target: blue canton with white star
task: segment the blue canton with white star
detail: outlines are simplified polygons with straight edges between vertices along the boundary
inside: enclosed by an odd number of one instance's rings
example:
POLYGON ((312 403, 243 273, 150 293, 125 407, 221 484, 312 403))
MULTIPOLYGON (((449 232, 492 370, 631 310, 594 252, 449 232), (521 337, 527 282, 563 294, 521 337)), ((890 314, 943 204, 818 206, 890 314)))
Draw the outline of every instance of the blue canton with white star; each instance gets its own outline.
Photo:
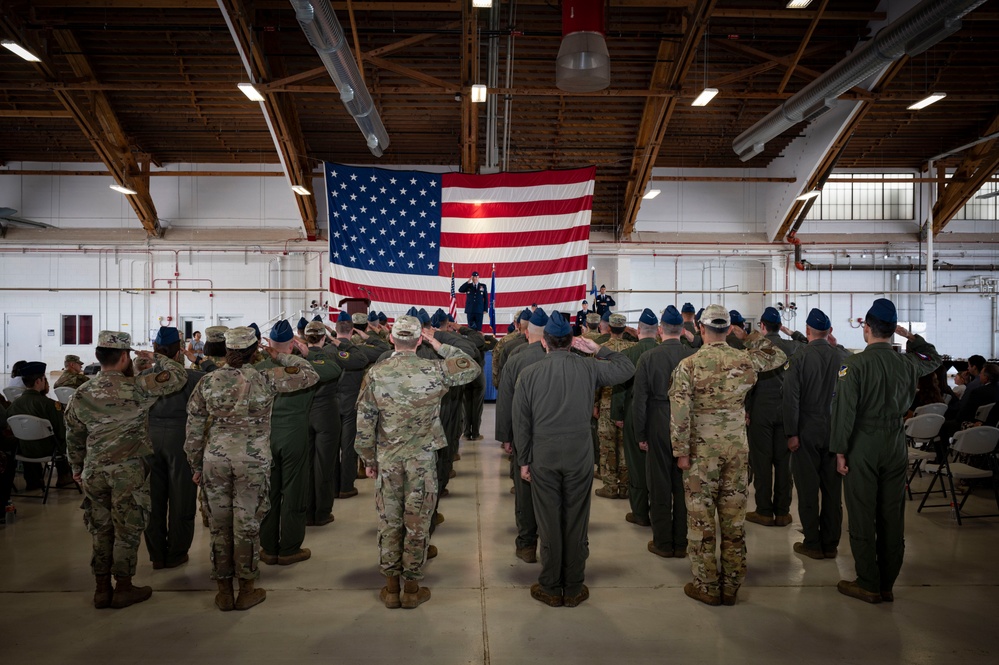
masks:
POLYGON ((325 175, 329 209, 330 258, 332 263, 347 267, 375 271, 419 275, 438 275, 441 232, 441 178, 439 174, 347 166, 327 163, 325 175))

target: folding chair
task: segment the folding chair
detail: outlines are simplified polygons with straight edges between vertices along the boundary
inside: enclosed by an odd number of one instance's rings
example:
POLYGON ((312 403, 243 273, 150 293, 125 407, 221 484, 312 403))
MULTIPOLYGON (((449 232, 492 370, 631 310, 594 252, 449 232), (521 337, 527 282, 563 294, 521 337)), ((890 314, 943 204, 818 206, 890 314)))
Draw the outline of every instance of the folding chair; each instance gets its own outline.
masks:
POLYGON ((13 403, 26 389, 14 386, 10 386, 3 389, 2 392, 7 401, 13 403))
MULTIPOLYGON (((51 423, 45 419, 28 415, 16 415, 8 418, 7 422, 15 437, 23 441, 32 441, 45 439, 54 435, 51 423)), ((45 464, 44 476, 43 505, 46 504, 57 462, 63 460, 64 456, 59 453, 57 445, 53 443, 53 450, 49 455, 35 458, 27 457, 20 454, 15 454, 15 458, 18 462, 27 463, 45 464)), ((32 495, 18 494, 11 494, 14 496, 32 498, 37 498, 32 495)), ((75 483, 77 491, 82 494, 82 489, 75 483)))
MULTIPOLYGON (((922 464, 936 459, 938 452, 938 436, 945 419, 942 414, 928 413, 927 414, 917 415, 905 422, 904 432, 910 445, 908 449, 908 459, 911 466, 911 472, 906 483, 906 489, 910 500, 912 500, 911 482, 917 474, 921 475, 920 469, 922 464)), ((943 495, 946 496, 946 488, 943 495)))
POLYGON ((944 403, 945 405, 949 406, 954 396, 953 394, 949 393, 943 395, 944 403))
POLYGON ((988 417, 991 410, 995 405, 995 403, 991 403, 983 405, 976 410, 975 419, 978 422, 984 422, 988 417))
MULTIPOLYGON (((925 507, 950 507, 954 509, 958 525, 962 524, 961 512, 970 494, 970 488, 966 489, 960 502, 957 501, 954 479, 965 480, 991 478, 997 509, 999 509, 999 486, 996 481, 999 470, 995 454, 999 441, 999 428, 982 426, 957 432, 951 441, 951 450, 960 455, 973 456, 985 456, 988 468, 980 469, 963 463, 951 462, 945 457, 942 464, 926 464, 924 468, 933 475, 930 486, 916 512, 920 512, 925 507), (952 500, 951 504, 938 504, 926 505, 926 500, 934 484, 938 478, 942 481, 945 476, 949 481, 952 500)), ((989 515, 966 515, 965 518, 990 517, 999 517, 998 513, 989 515)))
POLYGON ((931 404, 926 404, 916 408, 913 413, 917 416, 928 414, 937 414, 944 416, 947 410, 947 404, 943 403, 933 403, 931 404))
POLYGON ((63 386, 65 387, 54 388, 54 392, 58 401, 64 405, 68 405, 69 400, 75 392, 75 388, 63 386))

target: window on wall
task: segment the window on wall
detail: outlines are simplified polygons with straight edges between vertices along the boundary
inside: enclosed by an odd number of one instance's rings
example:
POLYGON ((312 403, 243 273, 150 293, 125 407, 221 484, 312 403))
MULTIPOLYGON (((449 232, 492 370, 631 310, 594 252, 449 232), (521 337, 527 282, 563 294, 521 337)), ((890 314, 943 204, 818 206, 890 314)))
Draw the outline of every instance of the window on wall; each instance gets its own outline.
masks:
POLYGON ((93 334, 92 315, 62 315, 62 345, 89 345, 93 344, 93 334))
POLYGON ((999 182, 991 181, 985 184, 953 218, 959 220, 978 220, 995 221, 999 219, 999 182), (987 195, 989 198, 979 198, 987 195))
POLYGON ((823 187, 821 196, 814 203, 807 216, 806 220, 914 220, 914 203, 915 185, 912 174, 863 174, 837 174, 830 178, 823 187))

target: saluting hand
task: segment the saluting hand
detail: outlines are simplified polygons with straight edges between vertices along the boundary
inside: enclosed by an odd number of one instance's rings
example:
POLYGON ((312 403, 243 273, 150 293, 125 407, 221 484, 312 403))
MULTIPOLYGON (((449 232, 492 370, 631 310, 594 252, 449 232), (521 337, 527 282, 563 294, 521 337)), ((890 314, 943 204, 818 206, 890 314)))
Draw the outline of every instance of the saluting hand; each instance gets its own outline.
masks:
POLYGON ((429 329, 424 328, 421 333, 422 338, 427 342, 433 347, 435 351, 440 349, 442 345, 434 336, 434 333, 429 329))
POLYGON ((583 337, 574 337, 572 341, 572 347, 587 354, 595 354, 600 348, 600 346, 590 339, 583 337))

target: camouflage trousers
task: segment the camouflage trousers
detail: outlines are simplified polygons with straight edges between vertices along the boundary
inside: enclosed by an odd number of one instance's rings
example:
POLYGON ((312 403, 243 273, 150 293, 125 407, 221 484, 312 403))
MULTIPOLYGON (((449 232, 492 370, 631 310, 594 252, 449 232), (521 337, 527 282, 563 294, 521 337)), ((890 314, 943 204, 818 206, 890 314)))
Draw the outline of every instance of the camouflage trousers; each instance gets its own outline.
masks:
POLYGON ((748 451, 743 447, 727 449, 703 456, 691 457, 691 468, 683 473, 685 500, 688 512, 688 549, 694 581, 700 590, 716 596, 721 592, 727 595, 735 595, 746 576, 746 548, 744 534, 744 524, 748 492, 748 451), (716 556, 716 512, 720 528, 720 566, 716 556))
POLYGON ((430 523, 437 501, 438 490, 435 452, 422 452, 417 457, 391 460, 386 463, 379 461, 378 474, 375 484, 375 497, 379 520, 378 540, 381 572, 388 577, 402 576, 406 580, 419 580, 423 578, 422 568, 426 560, 430 531, 430 523))
POLYGON ((598 422, 599 452, 598 473, 605 487, 623 491, 629 487, 629 474, 624 451, 624 434, 623 429, 616 426, 610 416, 610 400, 601 398, 598 422))
POLYGON ((270 469, 271 465, 269 443, 266 437, 248 446, 246 440, 221 442, 213 441, 206 448, 203 465, 203 492, 208 506, 211 540, 212 579, 225 579, 236 577, 240 579, 259 579, 260 522, 270 508, 269 493, 270 469))
POLYGON ((137 553, 142 534, 148 523, 151 504, 147 465, 140 457, 119 463, 101 466, 85 466, 82 475, 82 486, 85 496, 83 504, 84 521, 93 539, 92 570, 94 575, 132 576, 136 573, 137 553))

